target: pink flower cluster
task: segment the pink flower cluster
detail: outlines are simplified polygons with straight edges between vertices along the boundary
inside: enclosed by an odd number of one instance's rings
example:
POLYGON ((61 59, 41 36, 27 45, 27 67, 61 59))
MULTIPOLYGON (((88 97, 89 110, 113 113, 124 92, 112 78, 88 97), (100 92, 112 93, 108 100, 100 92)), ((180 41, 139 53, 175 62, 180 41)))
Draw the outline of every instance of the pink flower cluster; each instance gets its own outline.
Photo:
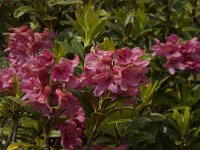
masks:
POLYGON ((77 98, 72 95, 69 91, 70 88, 76 88, 80 83, 79 79, 74 74, 74 69, 79 63, 79 57, 75 55, 73 60, 62 58, 57 62, 55 62, 55 56, 50 50, 45 50, 54 46, 52 42, 54 34, 46 30, 42 33, 34 32, 26 27, 27 26, 23 26, 19 28, 13 28, 11 33, 7 33, 9 36, 9 43, 6 51, 8 51, 8 59, 10 62, 10 66, 8 69, 4 69, 0 71, 1 78, 0 81, 0 91, 8 90, 12 91, 13 85, 13 78, 14 74, 16 74, 20 85, 20 89, 24 94, 22 98, 25 102, 25 104, 30 104, 33 110, 40 111, 44 116, 51 117, 58 117, 62 114, 66 115, 67 119, 65 123, 58 125, 58 127, 62 134, 62 138, 61 142, 62 146, 68 149, 74 149, 74 147, 79 147, 83 144, 81 138, 83 135, 83 130, 85 123, 85 115, 83 110, 77 98))
POLYGON ((139 86, 148 83, 148 79, 145 74, 148 72, 148 61, 142 59, 144 52, 138 48, 129 49, 127 48, 117 49, 114 51, 104 51, 98 48, 92 49, 90 53, 86 55, 83 73, 79 76, 75 75, 74 71, 80 62, 79 58, 76 54, 73 59, 61 58, 57 63, 55 56, 51 51, 47 50, 53 47, 52 41, 55 35, 47 30, 42 33, 34 32, 25 26, 18 28, 12 28, 11 33, 7 33, 9 36, 9 42, 6 50, 8 53, 8 59, 10 62, 10 67, 6 69, 2 69, 0 72, 1 77, 0 80, 0 92, 9 91, 13 91, 13 77, 15 73, 19 82, 20 89, 24 94, 22 98, 25 102, 27 104, 31 105, 33 110, 41 112, 44 116, 51 118, 52 117, 58 117, 62 114, 66 115, 67 119, 65 122, 58 125, 57 126, 61 132, 61 143, 64 148, 71 150, 76 149, 77 147, 81 148, 82 144, 83 131, 85 127, 85 114, 77 98, 72 95, 69 91, 74 88, 90 86, 93 88, 94 96, 100 96, 107 92, 111 94, 115 97, 120 95, 125 96, 131 96, 135 101, 135 97, 139 94, 139 86))
POLYGON ((55 35, 54 33, 48 31, 48 29, 45 29, 43 33, 34 32, 26 26, 22 26, 18 28, 12 28, 10 33, 7 33, 5 34, 9 36, 9 41, 7 49, 5 51, 9 52, 8 56, 8 60, 10 61, 12 65, 19 66, 23 64, 30 56, 34 56, 36 54, 41 50, 52 48, 53 46, 52 40, 54 39, 55 35))
POLYGON ((147 64, 148 66, 149 62, 145 60, 140 59, 144 54, 142 50, 138 48, 129 49, 127 48, 117 49, 113 52, 114 51, 105 51, 98 49, 100 48, 95 48, 97 49, 91 51, 85 58, 84 73, 82 79, 83 79, 82 86, 86 86, 89 85, 93 87, 94 87, 94 95, 97 96, 101 96, 104 92, 108 91, 114 94, 115 95, 121 95, 130 96, 134 98, 138 95, 139 91, 139 87, 141 84, 145 84, 148 82, 148 78, 144 75, 148 72, 147 64))
POLYGON ((177 71, 175 70, 189 70, 193 72, 200 72, 200 42, 195 38, 192 39, 184 42, 180 42, 180 40, 178 36, 174 34, 172 34, 166 38, 166 42, 165 43, 161 43, 158 39, 155 40, 155 44, 150 48, 154 51, 154 54, 159 56, 163 56, 166 58, 166 62, 163 65, 164 68, 169 69, 167 70, 171 73, 169 74, 173 74, 177 71))
POLYGON ((56 93, 58 97, 58 102, 59 106, 63 109, 68 117, 68 120, 64 123, 60 125, 59 126, 59 130, 60 130, 62 135, 61 140, 61 145, 65 148, 71 150, 73 150, 78 147, 81 148, 83 143, 82 141, 84 128, 85 128, 85 115, 83 110, 78 100, 70 93, 64 93, 60 90, 58 89, 57 88, 56 93))
POLYGON ((0 71, 0 78, 1 76, 0 81, 0 91, 6 92, 7 90, 8 92, 12 91, 13 87, 13 77, 15 73, 15 69, 11 67, 9 68, 5 68, 1 70, 0 71))

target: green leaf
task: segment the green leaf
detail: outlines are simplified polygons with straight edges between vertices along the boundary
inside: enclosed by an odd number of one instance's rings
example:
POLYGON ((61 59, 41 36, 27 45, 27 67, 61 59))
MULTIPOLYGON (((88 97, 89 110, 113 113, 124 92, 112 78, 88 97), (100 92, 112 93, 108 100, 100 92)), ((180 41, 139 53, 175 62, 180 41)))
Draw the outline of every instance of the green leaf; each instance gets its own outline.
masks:
POLYGON ((105 37, 103 43, 102 42, 100 46, 101 48, 101 49, 105 50, 109 50, 114 51, 115 49, 115 47, 113 43, 109 38, 105 37))
POLYGON ((175 106, 172 108, 168 110, 170 111, 175 109, 178 110, 184 110, 188 107, 186 106, 175 106))
POLYGON ((57 17, 46 15, 48 16, 46 16, 41 19, 49 21, 54 20, 58 19, 57 18, 57 17))
POLYGON ((90 104, 89 102, 82 92, 77 90, 72 90, 73 95, 74 95, 78 98, 80 102, 82 107, 83 107, 84 111, 88 117, 90 117, 93 111, 93 109, 90 104))
POLYGON ((17 18, 21 17, 23 15, 26 13, 31 12, 36 10, 32 7, 30 6, 22 6, 18 8, 17 8, 14 13, 14 17, 17 18))
POLYGON ((182 119, 181 115, 175 108, 173 111, 173 115, 172 116, 174 119, 174 121, 175 119, 178 125, 180 130, 182 130, 183 124, 184 123, 182 119))
POLYGON ((141 93, 141 97, 143 101, 143 102, 147 103, 151 103, 150 102, 151 99, 150 99, 156 89, 157 85, 158 85, 158 81, 154 82, 156 83, 152 83, 152 82, 146 85, 147 86, 142 86, 140 87, 141 93))
POLYGON ((164 127, 163 133, 167 135, 176 145, 180 145, 182 143, 179 136, 177 132, 172 129, 168 128, 169 127, 164 127))
MULTIPOLYGON (((68 44, 66 40, 62 42, 58 41, 55 41, 55 44, 53 45, 55 45, 53 49, 52 50, 53 54, 54 53, 56 57, 56 62, 58 62, 59 61, 61 57, 65 57, 67 53, 68 51, 69 53, 69 48, 67 47, 68 45, 66 44, 68 44)), ((70 49, 72 49, 71 46, 70 49)))
POLYGON ((44 140, 39 137, 36 137, 35 139, 36 145, 42 149, 44 145, 44 140))
POLYGON ((21 148, 32 148, 34 150, 34 149, 37 150, 39 147, 35 145, 27 143, 22 143, 17 142, 10 144, 7 149, 8 150, 19 150, 21 148))
POLYGON ((93 24, 98 24, 99 20, 99 17, 97 13, 95 13, 92 7, 89 7, 89 9, 87 9, 84 17, 85 21, 86 24, 89 29, 91 29, 93 24))
POLYGON ((185 3, 184 7, 186 11, 190 12, 188 13, 191 14, 192 14, 193 8, 192 4, 189 2, 187 3, 185 3))
POLYGON ((81 14, 81 13, 77 11, 75 12, 76 20, 79 26, 81 26, 81 27, 85 33, 89 31, 89 30, 88 26, 87 26, 83 16, 85 14, 81 14))
POLYGON ((193 114, 192 120, 193 122, 196 121, 200 120, 200 109, 198 109, 194 111, 193 114))
POLYGON ((127 139, 126 142, 131 143, 137 143, 147 141, 154 140, 154 136, 152 134, 145 132, 137 132, 139 133, 135 132, 134 134, 134 131, 131 135, 130 137, 130 134, 127 138, 126 136, 127 139))
POLYGON ((21 97, 22 94, 20 90, 19 83, 17 79, 17 75, 15 74, 13 78, 14 90, 16 97, 17 98, 21 97))
POLYGON ((147 22, 148 22, 148 18, 146 14, 145 15, 144 10, 140 9, 138 9, 135 13, 135 18, 138 24, 138 26, 141 31, 145 29, 144 28, 147 22))
POLYGON ((77 33, 78 31, 78 34, 82 37, 84 37, 84 33, 82 29, 81 30, 81 26, 78 26, 80 25, 76 22, 78 21, 72 20, 74 19, 70 16, 66 14, 67 19, 69 20, 76 31, 77 33))
POLYGON ((190 114, 189 109, 187 106, 184 112, 184 116, 181 115, 183 114, 180 114, 175 108, 173 111, 173 115, 172 115, 174 119, 174 121, 175 119, 177 123, 179 128, 179 132, 182 137, 184 137, 187 131, 187 129, 189 125, 190 119, 190 114))
POLYGON ((60 1, 53 2, 49 5, 51 6, 60 5, 64 5, 77 4, 83 4, 83 1, 81 0, 58 0, 60 1))
POLYGON ((84 60, 83 49, 84 51, 82 44, 78 42, 77 42, 74 38, 71 42, 73 50, 75 50, 73 51, 83 59, 81 60, 84 60))
POLYGON ((115 24, 111 22, 108 22, 107 25, 111 30, 112 28, 112 31, 119 35, 121 37, 123 32, 121 28, 115 24))
POLYGON ((184 112, 184 134, 185 134, 189 126, 190 122, 190 112, 189 107, 187 107, 184 112))
POLYGON ((126 17, 125 24, 126 25, 130 23, 132 24, 134 21, 134 16, 133 12, 129 12, 128 16, 126 17))
POLYGON ((123 123, 132 122, 132 119, 111 119, 108 121, 106 121, 106 124, 112 124, 123 123))
POLYGON ((195 130, 194 135, 194 137, 198 137, 198 136, 200 132, 200 127, 199 127, 195 130))
POLYGON ((92 113, 92 114, 90 118, 92 120, 93 124, 97 123, 99 125, 101 123, 103 123, 101 122, 105 120, 107 116, 105 114, 97 112, 96 112, 92 113))
POLYGON ((96 28, 93 27, 90 32, 90 39, 93 40, 101 33, 104 28, 106 24, 106 21, 108 20, 103 20, 100 22, 99 23, 96 27, 96 28))
POLYGON ((128 23, 125 27, 125 34, 127 37, 131 34, 132 28, 132 23, 128 23))
POLYGON ((104 113, 107 115, 105 116, 109 116, 118 111, 124 110, 128 109, 133 110, 135 109, 132 107, 121 107, 119 108, 113 108, 105 110, 104 113))
POLYGON ((157 113, 151 113, 149 118, 150 118, 152 122, 157 121, 163 121, 165 118, 166 117, 161 114, 157 113))
POLYGON ((190 26, 188 27, 183 27, 182 30, 184 32, 198 32, 199 30, 199 29, 195 27, 190 26))
POLYGON ((49 137, 61 137, 61 134, 59 130, 51 130, 50 135, 49 133, 49 137))
POLYGON ((63 52, 61 54, 67 55, 65 54, 70 53, 74 53, 73 47, 69 45, 68 41, 66 40, 62 41, 64 42, 59 42, 61 47, 61 50, 59 50, 63 52))
POLYGON ((21 98, 11 96, 7 96, 5 97, 21 105, 25 102, 21 100, 21 98))
POLYGON ((141 117, 139 118, 135 118, 129 126, 127 130, 129 131, 133 130, 137 130, 146 126, 150 124, 151 123, 151 119, 147 117, 141 117))

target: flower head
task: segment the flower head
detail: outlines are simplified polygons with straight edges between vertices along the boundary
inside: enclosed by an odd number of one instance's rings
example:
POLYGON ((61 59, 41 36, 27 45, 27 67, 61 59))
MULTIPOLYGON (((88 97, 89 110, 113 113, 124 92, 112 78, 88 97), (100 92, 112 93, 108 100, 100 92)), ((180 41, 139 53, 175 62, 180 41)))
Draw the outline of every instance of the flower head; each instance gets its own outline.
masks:
POLYGON ((9 42, 7 47, 5 51, 7 51, 9 52, 8 59, 11 63, 13 66, 17 67, 23 64, 30 56, 34 56, 36 54, 41 50, 43 50, 48 49, 53 47, 53 42, 52 42, 55 36, 55 34, 51 32, 49 32, 46 28, 45 31, 43 33, 35 32, 34 32, 26 26, 22 26, 18 28, 12 28, 10 33, 4 33, 9 36, 9 42))
POLYGON ((17 71, 13 68, 11 68, 5 69, 7 68, 0 70, 0 77, 1 75, 0 82, 0 90, 4 91, 7 90, 11 90, 13 87, 13 81, 14 75, 16 72, 17 71))
POLYGON ((76 57, 72 60, 67 59, 65 58, 61 58, 59 62, 60 63, 55 64, 52 68, 51 80, 52 79, 54 81, 60 81, 73 83, 70 81, 76 78, 72 78, 74 77, 74 69, 79 63, 79 59, 77 55, 74 56, 76 57))
MULTIPOLYGON (((139 94, 137 93, 139 92, 133 92, 132 88, 133 89, 138 89, 138 88, 141 84, 145 84, 148 82, 148 78, 144 75, 146 74, 148 70, 147 65, 148 65, 148 61, 142 60, 141 57, 143 55, 143 51, 139 48, 135 48, 131 50, 127 48, 118 49, 115 51, 106 51, 100 50, 98 47, 98 50, 94 51, 94 50, 90 53, 86 55, 84 69, 84 74, 82 77, 82 87, 89 85, 93 87, 94 89, 94 95, 97 96, 101 96, 104 92, 109 91, 113 93, 114 94, 121 95, 121 94, 134 97, 139 94)), ((139 90, 135 90, 133 91, 137 91, 139 90)))
POLYGON ((189 70, 195 72, 199 72, 200 70, 200 42, 195 38, 188 40, 184 42, 180 42, 179 38, 177 35, 173 34, 166 38, 166 42, 165 43, 161 43, 160 41, 156 39, 154 45, 152 45, 151 49, 153 50, 155 55, 162 56, 163 56, 166 58, 166 62, 162 66, 168 70, 170 74, 174 74, 177 70, 189 70))

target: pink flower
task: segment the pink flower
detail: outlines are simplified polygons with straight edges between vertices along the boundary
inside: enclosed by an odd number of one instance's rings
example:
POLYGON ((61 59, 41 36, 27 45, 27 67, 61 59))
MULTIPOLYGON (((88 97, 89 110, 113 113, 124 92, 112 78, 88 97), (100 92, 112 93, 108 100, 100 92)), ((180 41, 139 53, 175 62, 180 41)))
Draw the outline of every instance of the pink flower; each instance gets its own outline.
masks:
POLYGON ((42 91, 39 96, 35 98, 37 99, 30 99, 30 101, 26 101, 28 102, 25 104, 30 104, 32 105, 32 109, 35 111, 41 111, 44 116, 46 116, 50 117, 52 111, 51 107, 50 107, 48 102, 50 94, 51 94, 51 88, 47 86, 42 90, 42 91))
POLYGON ((67 59, 65 58, 61 58, 60 62, 54 65, 52 69, 51 79, 55 81, 57 80, 67 82, 69 82, 70 78, 73 77, 74 70, 74 66, 75 67, 78 65, 79 61, 79 60, 78 56, 74 56, 76 57, 72 60, 67 59))
POLYGON ((4 91, 5 90, 11 90, 13 87, 13 80, 15 72, 16 72, 14 68, 7 68, 9 69, 4 69, 0 70, 0 77, 1 75, 0 82, 0 90, 4 91))
POLYGON ((27 101, 25 104, 29 105, 30 104, 32 108, 33 111, 38 111, 42 113, 42 115, 48 117, 49 119, 52 113, 52 110, 50 106, 44 103, 41 103, 37 101, 32 100, 34 101, 27 101))
POLYGON ((51 87, 47 86, 43 89, 42 93, 38 96, 36 100, 40 103, 43 103, 48 105, 48 100, 50 95, 52 91, 51 87))
POLYGON ((31 104, 34 111, 39 110, 43 113, 44 116, 49 116, 51 112, 51 109, 48 103, 48 99, 51 92, 51 88, 47 86, 44 89, 41 84, 41 83, 38 78, 32 78, 28 79, 22 80, 21 84, 21 88, 22 90, 25 94, 22 98, 22 100, 26 100, 27 101, 26 104, 31 104))
POLYGON ((179 42, 179 38, 176 34, 173 34, 169 35, 167 38, 166 36, 166 41, 167 43, 178 44, 179 42))
POLYGON ((121 48, 123 49, 119 49, 115 51, 114 55, 114 59, 115 63, 122 65, 126 65, 131 63, 132 53, 130 50, 131 49, 125 48, 121 48))
POLYGON ((24 64, 17 68, 18 71, 17 74, 20 78, 24 79, 28 79, 32 77, 35 78, 39 78, 40 81, 42 85, 46 85, 47 84, 49 79, 48 76, 48 70, 46 66, 44 65, 46 64, 41 64, 36 57, 31 57, 25 61, 24 64))
POLYGON ((23 104, 28 105, 27 104, 31 105, 33 111, 37 111, 41 112, 43 116, 47 116, 49 118, 56 117, 58 118, 62 115, 66 115, 66 121, 58 126, 56 125, 60 130, 62 135, 61 141, 62 147, 69 149, 73 149, 78 147, 82 147, 82 143, 83 131, 85 127, 85 114, 77 98, 72 95, 69 91, 69 89, 78 87, 80 83, 80 79, 74 74, 74 69, 80 62, 79 58, 76 54, 73 60, 62 58, 56 65, 55 60, 55 56, 52 52, 46 49, 53 47, 53 43, 54 33, 50 33, 47 29, 42 33, 34 32, 27 27, 23 26, 19 28, 13 28, 11 33, 7 33, 9 36, 9 42, 8 46, 6 50, 8 53, 8 59, 10 62, 10 68, 1 70, 0 73, 1 77, 0 82, 0 91, 8 90, 12 90, 13 86, 13 77, 15 73, 20 84, 20 88, 24 95, 23 95, 22 99, 26 102, 23 104))
POLYGON ((22 80, 20 86, 22 90, 25 94, 22 98, 22 100, 26 100, 27 101, 26 104, 31 104, 34 111, 35 110, 40 110, 43 114, 45 116, 49 116, 51 112, 51 109, 48 103, 48 99, 51 92, 51 88, 47 86, 43 88, 39 79, 31 77, 30 79, 26 79, 22 80))
POLYGON ((21 81, 20 85, 22 92, 26 93, 25 94, 22 99, 22 100, 33 99, 35 100, 36 99, 41 95, 43 88, 39 79, 40 78, 36 78, 30 77, 32 78, 25 79, 21 81))
POLYGON ((61 145, 65 148, 69 150, 74 150, 76 148, 81 148, 83 143, 81 139, 83 135, 83 130, 81 126, 75 121, 77 120, 70 120, 65 124, 63 124, 59 126, 59 128, 61 132, 61 145))
POLYGON ((98 50, 98 51, 90 53, 85 57, 85 65, 84 67, 88 69, 93 71, 97 71, 98 69, 103 67, 105 68, 109 68, 109 66, 110 66, 112 62, 112 58, 110 57, 114 54, 113 53, 112 51, 108 51, 98 50))
POLYGON ((34 32, 31 30, 26 26, 22 26, 18 28, 12 28, 10 33, 7 33, 5 34, 9 36, 9 42, 7 47, 5 51, 7 51, 9 52, 8 59, 11 63, 13 66, 17 67, 21 65, 25 62, 28 57, 33 56, 41 50, 48 49, 53 47, 53 42, 52 42, 55 36, 55 34, 50 32, 47 30, 46 30, 42 33, 34 32))
POLYGON ((76 113, 80 107, 81 107, 79 102, 77 98, 73 96, 70 92, 65 93, 61 90, 60 89, 56 89, 55 94, 57 95, 58 99, 58 104, 59 108, 58 111, 64 112, 68 117, 69 118, 75 117, 77 115, 76 113))
POLYGON ((108 69, 102 69, 99 73, 95 74, 92 78, 93 83, 96 84, 96 89, 95 87, 94 94, 97 96, 103 95, 102 94, 105 92, 106 88, 107 90, 112 83, 113 81, 113 76, 112 72, 113 74, 112 70, 108 69))
POLYGON ((82 87, 89 86, 93 87, 94 89, 94 95, 97 96, 101 96, 104 92, 109 91, 116 95, 120 95, 122 94, 128 96, 132 96, 134 97, 138 95, 138 92, 132 92, 135 91, 139 91, 134 89, 138 89, 141 84, 145 84, 148 82, 148 78, 145 75, 148 71, 147 65, 148 67, 149 62, 141 59, 142 55, 144 54, 142 50, 138 48, 135 48, 131 50, 127 48, 118 49, 114 52, 100 50, 99 47, 97 51, 93 51, 90 53, 86 55, 84 67, 84 73, 81 77, 82 83, 82 87))
POLYGON ((36 58, 41 65, 47 66, 47 67, 52 65, 53 64, 55 59, 55 55, 53 54, 52 53, 52 52, 48 50, 44 50, 42 54, 38 55, 36 58))
POLYGON ((166 38, 166 42, 164 43, 162 43, 158 40, 156 40, 154 45, 150 48, 154 51, 154 54, 159 56, 163 56, 166 58, 166 62, 163 65, 164 68, 168 69, 168 70, 170 74, 174 74, 176 71, 177 70, 188 70, 196 72, 199 72, 200 70, 200 42, 195 38, 192 39, 181 43, 178 36, 173 34, 166 38))
POLYGON ((65 93, 61 90, 60 89, 56 89, 55 95, 56 94, 58 98, 58 104, 59 108, 58 108, 57 112, 63 112, 67 115, 68 121, 67 121, 63 124, 59 125, 58 127, 61 132, 61 145, 65 148, 71 150, 72 150, 79 147, 79 148, 82 147, 83 141, 82 143, 83 131, 85 127, 85 114, 77 98, 75 97, 70 93, 69 92, 65 93))

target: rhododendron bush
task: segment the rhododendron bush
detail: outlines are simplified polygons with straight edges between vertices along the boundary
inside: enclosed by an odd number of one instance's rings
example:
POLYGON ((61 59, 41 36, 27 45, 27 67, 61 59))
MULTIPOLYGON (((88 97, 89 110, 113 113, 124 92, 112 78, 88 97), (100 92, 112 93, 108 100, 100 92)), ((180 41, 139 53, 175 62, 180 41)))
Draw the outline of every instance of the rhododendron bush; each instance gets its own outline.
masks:
MULTIPOLYGON (((197 31, 195 27, 182 27, 178 26, 187 22, 187 17, 196 13, 196 7, 185 13, 184 22, 177 19, 176 30, 167 23, 166 28, 161 27, 167 22, 162 22, 163 18, 155 24, 151 22, 165 11, 165 7, 155 14, 150 8, 161 3, 153 0, 150 7, 149 2, 135 2, 133 13, 125 8, 132 8, 132 2, 128 5, 124 2, 116 0, 113 4, 108 2, 74 0, 74 1, 63 0, 59 1, 52 0, 27 2, 26 0, 18 1, 7 0, 0 2, 0 11, 8 8, 13 11, 7 12, 7 17, 13 19, 13 24, 4 27, 0 40, 2 52, 0 74, 0 149, 16 150, 20 149, 43 150, 151 150, 157 149, 162 150, 181 150, 185 149, 198 150, 200 138, 200 75, 200 42, 197 34, 190 34, 188 30, 197 31), (15 10, 11 7, 16 6, 15 10), (109 11, 110 7, 114 10, 109 11)), ((175 2, 189 9, 200 2, 175 2)), ((166 19, 172 20, 174 12, 179 13, 175 8, 173 13, 168 9, 166 19)), ((197 25, 198 19, 192 18, 197 25)), ((170 7, 176 7, 172 3, 170 7)))
MULTIPOLYGON (((77 147, 83 147, 83 132, 85 128, 85 114, 78 100, 71 92, 72 89, 83 89, 89 86, 91 87, 95 98, 100 97, 102 104, 108 97, 111 104, 119 95, 128 96, 132 96, 128 100, 132 101, 131 98, 135 99, 139 92, 139 85, 148 83, 148 79, 145 76, 148 70, 147 68, 148 62, 139 58, 143 55, 143 51, 137 48, 131 50, 127 48, 119 49, 114 52, 92 49, 90 53, 85 56, 85 63, 82 74, 75 75, 74 69, 79 65, 80 61, 79 57, 75 54, 73 59, 69 59, 62 57, 56 62, 55 55, 48 49, 52 48, 53 39, 55 35, 47 30, 42 33, 33 32, 26 26, 21 26, 23 27, 10 29, 12 32, 5 34, 9 36, 9 42, 5 51, 8 51, 8 56, 7 58, 10 63, 9 67, 1 70, 2 77, 1 82, 1 91, 3 95, 9 93, 13 96, 18 93, 14 90, 14 76, 18 83, 18 90, 20 91, 20 95, 15 95, 20 98, 24 107, 30 105, 32 110, 40 113, 42 119, 46 119, 47 121, 51 121, 51 119, 58 118, 61 116, 66 116, 65 121, 59 122, 52 127, 61 131, 61 145, 67 149, 74 149, 77 147), (106 98, 100 96, 107 92, 106 98), (126 60, 128 56, 130 59, 126 60), (132 76, 136 76, 133 79, 132 76)), ((48 140, 49 129, 46 129, 46 122, 44 122, 43 127, 46 140, 48 140)), ((50 148, 48 141, 44 141, 47 142, 44 148, 50 148)))

